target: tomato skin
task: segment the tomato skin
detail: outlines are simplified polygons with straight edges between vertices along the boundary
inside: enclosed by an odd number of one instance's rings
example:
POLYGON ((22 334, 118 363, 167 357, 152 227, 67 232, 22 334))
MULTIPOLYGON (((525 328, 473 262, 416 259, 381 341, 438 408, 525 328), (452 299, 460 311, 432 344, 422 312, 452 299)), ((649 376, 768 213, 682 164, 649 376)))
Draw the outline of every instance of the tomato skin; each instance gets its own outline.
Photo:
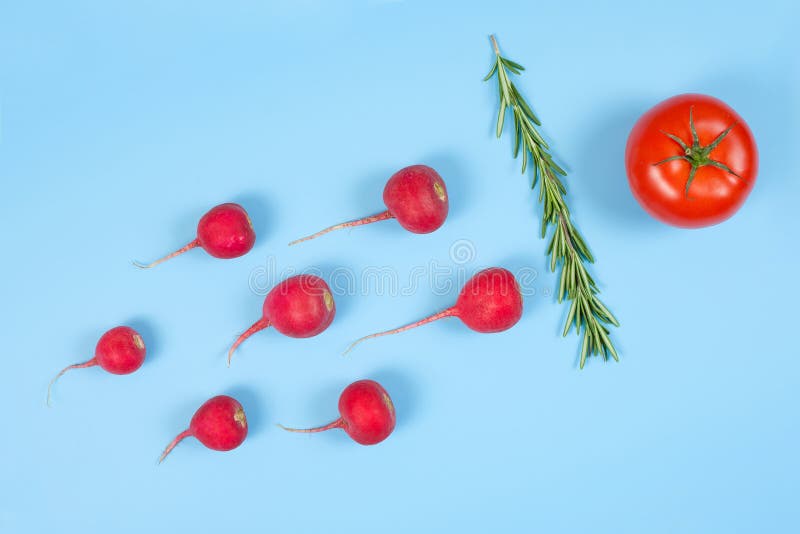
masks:
POLYGON ((753 134, 743 119, 725 103, 713 97, 697 94, 684 94, 667 99, 653 107, 639 118, 628 137, 625 157, 626 169, 630 187, 636 199, 653 217, 671 225, 688 228, 697 228, 717 224, 729 218, 741 207, 755 184, 758 165, 758 152, 753 134), (708 145, 730 126, 736 124, 725 137, 709 154, 709 158, 724 164, 739 177, 711 165, 699 166, 687 193, 686 186, 692 165, 687 161, 679 159, 657 164, 667 158, 683 155, 684 151, 678 143, 665 134, 672 134, 691 147, 690 110, 701 146, 708 145))

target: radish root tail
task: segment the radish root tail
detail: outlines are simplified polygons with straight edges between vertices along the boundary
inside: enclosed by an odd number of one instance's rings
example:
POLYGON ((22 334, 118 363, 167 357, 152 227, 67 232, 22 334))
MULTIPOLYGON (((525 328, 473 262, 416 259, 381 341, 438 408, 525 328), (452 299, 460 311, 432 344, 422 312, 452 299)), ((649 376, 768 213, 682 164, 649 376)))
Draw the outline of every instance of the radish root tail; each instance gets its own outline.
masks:
POLYGON ((378 214, 351 221, 338 224, 331 226, 311 235, 295 240, 289 243, 290 246, 319 237, 332 231, 359 226, 392 218, 394 217, 388 210, 378 214))
POLYGON ((340 418, 326 425, 318 427, 306 429, 300 429, 287 427, 281 424, 276 425, 284 430, 295 433, 314 433, 321 432, 329 430, 336 428, 344 428, 344 420, 340 418))
POLYGON ((48 408, 51 404, 51 391, 53 386, 58 379, 69 370, 91 367, 97 365, 97 362, 95 358, 93 358, 83 363, 74 364, 66 367, 59 372, 50 382, 48 386, 47 395, 47 401, 46 401, 48 408))
POLYGON ((181 441, 187 437, 191 436, 191 430, 187 429, 176 436, 172 442, 168 445, 160 457, 158 463, 161 464, 166 457, 177 445, 181 441))
POLYGON ((398 328, 368 335, 358 339, 351 344, 342 355, 346 355, 350 352, 359 344, 369 339, 395 334, 409 330, 429 323, 444 318, 454 316, 456 315, 456 310, 452 307, 418 321, 398 328))
POLYGON ((269 321, 265 318, 262 317, 252 325, 243 333, 239 336, 228 351, 227 362, 228 367, 230 367, 233 353, 237 349, 239 345, 252 335, 257 332, 266 328, 270 325, 269 321))
POLYGON ((200 245, 199 239, 195 239, 195 240, 191 242, 183 247, 149 264, 144 264, 136 261, 132 261, 133 265, 141 269, 149 269, 158 265, 168 260, 186 252, 200 245))

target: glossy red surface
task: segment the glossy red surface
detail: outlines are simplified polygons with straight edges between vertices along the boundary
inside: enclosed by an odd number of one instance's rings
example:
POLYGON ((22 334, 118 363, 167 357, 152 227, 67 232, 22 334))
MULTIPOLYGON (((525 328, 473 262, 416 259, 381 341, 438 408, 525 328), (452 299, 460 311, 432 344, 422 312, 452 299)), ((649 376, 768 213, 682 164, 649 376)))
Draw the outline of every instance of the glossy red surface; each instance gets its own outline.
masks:
POLYGON ((213 450, 226 451, 236 448, 245 440, 248 430, 247 422, 242 405, 234 398, 225 395, 221 395, 212 398, 204 403, 196 412, 192 418, 189 429, 191 434, 205 446, 213 450))
POLYGON ((96 346, 95 359, 99 366, 110 373, 117 374, 129 374, 139 369, 145 360, 146 350, 143 340, 139 333, 127 326, 119 326, 111 329, 102 335, 96 346))
POLYGON ((338 406, 342 421, 341 426, 354 441, 363 445, 370 445, 378 443, 386 439, 394 430, 396 423, 395 410, 392 401, 385 389, 378 383, 372 380, 360 380, 351 384, 344 389, 340 397, 338 406))
POLYGON ((275 329, 287 336, 298 338, 312 337, 324 331, 332 322, 335 316, 336 309, 332 294, 326 282, 320 278, 313 275, 304 274, 287 278, 274 287, 268 294, 263 304, 263 315, 275 329))
POLYGON ((503 331, 512 327, 520 320, 523 309, 523 303, 519 285, 512 273, 503 268, 495 267, 480 271, 467 281, 461 291, 455 306, 456 314, 469 328, 478 332, 491 333, 503 331))
POLYGON ((736 112, 722 101, 709 96, 694 94, 684 94, 665 100, 648 111, 637 121, 628 138, 625 160, 629 184, 635 197, 648 213, 666 223, 681 227, 694 228, 716 224, 729 218, 741 207, 755 184, 758 167, 758 154, 755 140, 748 126, 736 112), (686 186, 692 164, 682 159, 656 164, 668 158, 684 155, 682 146, 666 134, 672 134, 688 145, 693 144, 690 126, 690 109, 701 146, 707 146, 729 127, 734 125, 727 136, 709 153, 709 157, 727 166, 736 175, 711 165, 699 166, 687 192, 686 186))
POLYGON ((253 248, 256 237, 250 218, 244 208, 237 204, 231 203, 226 203, 217 206, 208 211, 199 221, 197 229, 197 238, 200 246, 210 255, 217 258, 227 259, 239 257, 247 253, 253 248))
POLYGON ((403 228, 415 233, 423 234, 432 232, 442 226, 447 216, 449 209, 449 200, 444 182, 437 172, 430 167, 423 165, 413 165, 400 170, 391 177, 384 188, 383 197, 384 202, 392 216, 396 218, 403 228))

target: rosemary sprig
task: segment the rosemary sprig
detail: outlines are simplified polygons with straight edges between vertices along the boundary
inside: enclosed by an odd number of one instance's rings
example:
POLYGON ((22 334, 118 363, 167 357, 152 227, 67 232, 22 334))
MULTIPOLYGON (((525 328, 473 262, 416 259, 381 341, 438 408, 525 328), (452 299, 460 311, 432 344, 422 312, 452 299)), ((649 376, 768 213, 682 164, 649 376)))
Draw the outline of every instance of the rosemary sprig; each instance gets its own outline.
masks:
POLYGON ((565 296, 571 303, 563 333, 565 337, 573 326, 578 336, 583 329, 583 340, 580 355, 580 368, 584 367, 586 356, 600 354, 607 360, 609 355, 618 361, 618 355, 609 337, 609 325, 619 326, 618 321, 597 296, 599 292, 595 282, 586 269, 586 263, 593 263, 594 259, 583 238, 572 222, 568 206, 565 201, 566 189, 560 177, 566 176, 566 172, 552 160, 549 146, 537 130, 541 123, 511 80, 509 73, 520 75, 524 68, 519 64, 501 55, 496 39, 492 34, 490 38, 497 59, 484 81, 497 76, 500 99, 496 135, 501 138, 506 111, 510 109, 514 120, 514 158, 522 151, 522 171, 524 175, 529 163, 533 166, 532 189, 539 183, 539 199, 543 206, 541 237, 546 237, 549 227, 553 227, 552 237, 547 247, 551 269, 554 273, 557 266, 561 266, 558 294, 558 301, 562 302, 565 296))

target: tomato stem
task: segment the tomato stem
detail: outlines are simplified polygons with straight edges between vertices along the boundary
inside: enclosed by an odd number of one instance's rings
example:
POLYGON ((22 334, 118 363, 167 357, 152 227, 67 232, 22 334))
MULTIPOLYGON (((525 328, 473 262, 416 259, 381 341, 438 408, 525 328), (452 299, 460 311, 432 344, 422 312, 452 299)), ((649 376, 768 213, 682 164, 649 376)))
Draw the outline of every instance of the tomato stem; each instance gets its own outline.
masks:
POLYGON ((664 131, 662 133, 677 143, 683 151, 683 155, 677 155, 666 158, 653 164, 656 166, 672 161, 681 160, 688 162, 691 166, 684 190, 685 197, 689 200, 689 189, 696 175, 697 169, 706 166, 712 166, 722 170, 730 174, 739 179, 744 179, 724 163, 710 157, 711 152, 719 145, 738 123, 734 122, 722 132, 709 144, 705 146, 701 145, 694 123, 693 106, 691 106, 689 113, 689 122, 692 139, 692 144, 688 145, 679 137, 664 131))

